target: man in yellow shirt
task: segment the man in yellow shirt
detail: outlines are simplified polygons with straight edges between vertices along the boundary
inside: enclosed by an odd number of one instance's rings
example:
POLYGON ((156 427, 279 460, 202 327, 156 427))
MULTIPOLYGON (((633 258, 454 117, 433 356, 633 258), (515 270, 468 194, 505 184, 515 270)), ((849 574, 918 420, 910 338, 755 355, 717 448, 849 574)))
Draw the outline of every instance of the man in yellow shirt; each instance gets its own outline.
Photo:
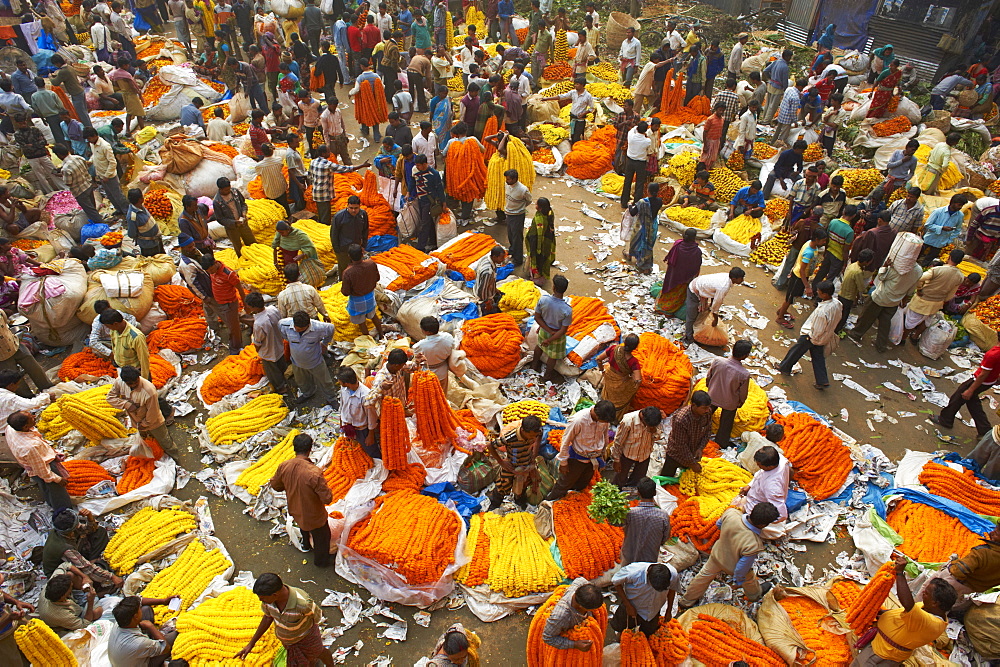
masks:
POLYGON ((907 583, 904 571, 907 561, 903 555, 895 554, 894 558, 896 566, 896 593, 902 607, 883 612, 877 622, 878 631, 871 643, 864 647, 853 662, 851 667, 871 667, 887 665, 900 665, 909 658, 915 649, 935 641, 947 628, 946 614, 956 602, 957 594, 953 586, 943 579, 931 580, 922 593, 920 602, 915 602, 911 591, 907 583))
POLYGON ((149 352, 145 335, 137 328, 125 321, 121 313, 113 308, 108 308, 100 314, 100 322, 111 330, 112 344, 112 359, 115 365, 120 368, 126 366, 133 366, 139 369, 143 378, 150 380, 149 352))

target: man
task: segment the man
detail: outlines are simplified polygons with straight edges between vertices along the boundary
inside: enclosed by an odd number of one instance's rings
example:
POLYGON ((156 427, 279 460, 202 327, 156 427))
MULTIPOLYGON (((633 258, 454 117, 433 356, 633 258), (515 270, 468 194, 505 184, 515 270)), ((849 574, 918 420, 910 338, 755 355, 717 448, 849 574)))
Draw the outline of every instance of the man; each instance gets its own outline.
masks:
POLYGON ((664 454, 664 461, 659 475, 666 477, 676 477, 679 468, 688 468, 699 474, 702 468, 700 462, 705 447, 710 437, 713 413, 715 409, 710 396, 706 391, 698 390, 692 394, 689 404, 684 406, 673 414, 671 428, 664 454))
POLYGON ((757 120, 760 109, 760 102, 755 99, 750 99, 747 106, 747 110, 740 115, 737 130, 737 135, 734 144, 735 150, 739 151, 747 158, 752 157, 753 145, 755 143, 757 135, 757 120))
POLYGON ((646 476, 653 446, 663 415, 658 408, 651 406, 624 415, 617 430, 610 454, 616 474, 613 483, 619 487, 634 486, 646 476))
POLYGON ((92 126, 84 127, 83 134, 84 140, 89 143, 93 152, 93 166, 97 182, 103 186, 104 192, 115 208, 118 214, 123 216, 128 208, 128 203, 122 191, 117 169, 117 160, 110 144, 98 135, 97 131, 92 126))
POLYGON ((336 214, 333 219, 330 232, 331 243, 337 257, 339 274, 343 276, 351 260, 348 250, 353 245, 358 245, 363 252, 369 235, 369 219, 367 211, 361 209, 361 200, 357 195, 352 195, 348 198, 347 207, 336 214))
POLYGON ((321 54, 320 45, 320 39, 323 27, 323 15, 315 0, 308 0, 304 12, 303 17, 300 22, 300 30, 306 38, 309 44, 311 53, 315 56, 321 54))
POLYGON ((270 481, 270 487, 277 492, 285 491, 289 513, 302 533, 303 542, 306 548, 312 550, 314 566, 325 567, 330 564, 330 546, 331 536, 326 508, 333 500, 331 491, 323 476, 323 471, 309 459, 314 439, 306 433, 300 433, 293 438, 294 457, 281 463, 270 481))
POLYGON ((144 606, 143 602, 155 604, 168 604, 170 599, 143 599, 136 596, 129 596, 120 600, 113 610, 116 626, 112 627, 107 644, 108 658, 112 667, 134 667, 138 665, 163 665, 169 660, 171 650, 177 635, 175 629, 164 633, 153 622, 153 612, 149 606, 144 606))
MULTIPOLYGON (((328 107, 320 114, 319 122, 323 133, 326 150, 321 158, 326 161, 320 165, 325 169, 332 164, 327 157, 331 154, 336 155, 341 164, 348 166, 352 164, 348 149, 349 140, 347 135, 342 113, 338 107, 340 101, 332 94, 327 94, 328 107)), ((329 201, 326 201, 322 209, 326 216, 325 224, 329 224, 329 201)), ((320 146, 315 149, 317 158, 312 161, 311 166, 318 163, 320 156, 320 146)))
POLYGON ((713 316, 713 326, 717 326, 721 307, 726 297, 733 286, 742 284, 746 274, 742 268, 734 267, 727 273, 708 274, 699 276, 688 283, 685 305, 686 309, 685 336, 683 341, 687 346, 694 342, 693 333, 695 321, 700 313, 710 309, 713 316))
POLYGON ((659 629, 661 623, 670 621, 674 599, 680 588, 680 580, 677 572, 671 565, 659 563, 655 562, 635 562, 621 567, 612 577, 612 585, 621 603, 608 624, 620 634, 627 628, 637 628, 648 637, 652 635, 659 629), (660 612, 666 603, 666 610, 662 617, 660 612))
POLYGON ((89 221, 95 223, 102 223, 104 220, 96 207, 94 196, 97 185, 88 170, 88 162, 83 156, 72 154, 66 144, 58 143, 53 148, 53 152, 62 162, 60 173, 63 180, 86 215, 89 221))
MULTIPOLYGON (((787 313, 795 299, 804 295, 808 298, 812 298, 813 294, 812 287, 814 274, 821 261, 823 250, 828 240, 828 234, 822 226, 815 226, 812 230, 810 239, 803 244, 796 254, 796 260, 790 273, 784 300, 777 310, 775 323, 789 330, 793 328, 793 321, 787 313)), ((820 207, 815 207, 813 217, 817 217, 820 207)))
POLYGON ((244 660, 248 657, 256 644, 273 624, 276 637, 286 649, 289 665, 312 665, 318 660, 328 667, 333 667, 334 661, 329 649, 325 648, 319 628, 322 611, 302 589, 286 586, 277 574, 264 573, 254 582, 253 591, 261 601, 264 615, 255 633, 247 645, 233 657, 244 660))
POLYGON ((1000 527, 997 527, 983 539, 984 543, 974 547, 960 558, 954 558, 944 567, 933 574, 922 590, 926 590, 932 580, 942 579, 951 585, 958 595, 965 596, 984 592, 1000 585, 1000 569, 996 565, 1000 556, 1000 527))
POLYGON ((45 585, 38 603, 38 615, 42 621, 55 630, 72 631, 79 630, 101 617, 103 611, 100 606, 95 606, 96 594, 93 582, 68 562, 58 567, 45 585), (73 591, 79 591, 86 596, 86 609, 78 604, 72 597, 73 591))
POLYGON ((791 463, 773 446, 767 445, 757 450, 753 455, 756 470, 750 484, 742 488, 739 495, 733 504, 741 507, 748 516, 755 507, 765 501, 771 504, 778 510, 778 520, 773 524, 764 528, 761 534, 764 539, 775 539, 785 534, 784 522, 788 515, 786 502, 791 471, 791 463))
POLYGON ((721 572, 732 576, 734 585, 743 589, 750 602, 756 602, 771 588, 770 584, 761 585, 757 580, 753 567, 756 555, 765 549, 760 532, 778 518, 778 510, 769 502, 764 501, 756 505, 750 513, 746 515, 736 508, 727 509, 719 520, 720 536, 712 549, 708 560, 688 586, 679 604, 682 611, 696 605, 711 583, 721 572))
POLYGON ((35 481, 39 488, 43 499, 54 511, 74 506, 65 488, 69 477, 61 463, 65 456, 56 452, 35 427, 35 418, 27 411, 18 411, 8 416, 5 432, 5 439, 13 457, 21 466, 27 475, 35 481))
POLYGON ((890 196, 897 188, 905 185, 913 176, 918 163, 915 153, 920 145, 916 139, 912 139, 902 148, 894 151, 887 164, 887 177, 873 193, 870 198, 873 204, 877 204, 890 196))
POLYGON ((793 57, 793 52, 789 49, 784 49, 781 58, 770 63, 763 71, 768 77, 767 82, 767 98, 762 121, 769 124, 773 120, 788 84, 790 71, 789 67, 793 57))
POLYGON ((878 213, 876 219, 876 227, 868 230, 858 238, 852 246, 851 257, 852 261, 857 261, 860 252, 866 249, 872 250, 873 255, 869 268, 874 271, 882 267, 886 260, 897 232, 890 225, 891 214, 887 209, 878 213))
MULTIPOLYGON (((688 53, 689 59, 686 68, 687 79, 685 82, 685 93, 684 104, 687 105, 695 96, 702 95, 707 81, 707 59, 702 52, 700 43, 696 43, 690 46, 688 53)), ((708 91, 707 97, 711 97, 711 91, 708 91)))
POLYGON ((125 216, 125 227, 126 233, 133 241, 139 250, 142 257, 151 257, 156 255, 165 254, 162 238, 158 224, 143 204, 144 200, 142 190, 133 188, 128 191, 129 206, 125 216))
POLYGON ((832 280, 839 276, 849 255, 855 237, 854 226, 860 217, 857 207, 852 204, 844 207, 843 216, 832 219, 827 226, 828 241, 823 259, 814 277, 814 284, 826 279, 832 280))
POLYGON ((255 166, 256 173, 261 179, 262 188, 266 198, 273 200, 282 205, 288 215, 290 211, 288 196, 288 183, 282 169, 285 162, 284 152, 276 153, 274 146, 270 143, 264 143, 261 147, 261 153, 263 157, 255 166))
POLYGON ((297 403, 303 403, 309 400, 319 391, 321 400, 326 404, 333 405, 335 398, 332 378, 324 356, 325 347, 332 341, 334 333, 334 324, 321 322, 311 319, 304 311, 298 311, 289 318, 284 318, 279 321, 279 327, 283 338, 289 342, 293 373, 300 392, 297 403))
POLYGON ((749 33, 742 32, 737 35, 737 40, 732 49, 727 64, 727 68, 730 75, 737 78, 741 76, 742 72, 742 66, 744 58, 744 48, 749 39, 749 33))
POLYGON ((553 382, 558 381, 559 377, 555 370, 555 364, 566 356, 566 334, 572 321, 572 309, 564 297, 569 282, 563 275, 558 275, 553 278, 553 294, 543 295, 536 306, 534 318, 539 327, 537 345, 534 351, 531 366, 536 372, 540 372, 544 355, 547 369, 544 380, 553 382))
POLYGON ((877 633, 869 644, 862 648, 852 663, 852 667, 864 667, 880 665, 900 665, 907 661, 916 649, 931 643, 943 634, 948 624, 947 616, 958 598, 954 586, 942 579, 933 579, 921 593, 921 602, 915 602, 904 572, 909 560, 901 554, 894 552, 896 593, 901 607, 882 612, 877 619, 877 633))
POLYGON ((885 354, 889 349, 889 332, 892 319, 902 301, 905 300, 922 275, 921 267, 911 260, 907 261, 896 258, 893 262, 878 270, 875 281, 875 288, 849 336, 856 342, 860 343, 863 336, 874 323, 878 320, 878 328, 875 344, 876 350, 885 354))
MULTIPOLYGON (((409 89, 415 101, 418 113, 424 113, 428 112, 427 91, 432 81, 432 71, 431 62, 423 49, 412 49, 410 55, 410 59, 406 69, 407 80, 409 89)), ((414 150, 418 151, 415 143, 414 150)))
POLYGON ((426 252, 431 252, 437 248, 437 221, 440 216, 445 199, 445 192, 442 178, 437 170, 429 166, 427 155, 420 154, 415 157, 414 161, 416 168, 414 172, 416 192, 420 215, 420 220, 417 231, 417 248, 426 252))
POLYGON ((149 362, 149 352, 145 335, 136 327, 125 321, 121 312, 110 308, 105 310, 98 316, 102 325, 111 331, 112 354, 111 359, 114 364, 120 368, 127 366, 134 366, 140 370, 142 377, 149 379, 150 375, 149 362))
POLYGON ((574 89, 556 96, 542 98, 543 101, 556 100, 567 100, 571 101, 570 118, 570 146, 583 139, 586 128, 586 116, 597 108, 594 98, 586 89, 586 80, 585 75, 574 79, 574 89))
POLYGON ((740 98, 736 92, 737 78, 734 76, 730 76, 726 79, 724 89, 717 93, 712 101, 712 108, 715 109, 719 104, 723 104, 723 125, 721 135, 721 142, 724 146, 727 140, 731 124, 738 119, 741 106, 742 106, 740 98))
POLYGON ((405 410, 410 411, 408 392, 410 382, 411 372, 408 366, 408 358, 406 352, 398 348, 393 348, 386 356, 386 361, 374 376, 371 386, 371 390, 366 399, 366 406, 373 416, 377 427, 381 411, 383 398, 390 397, 399 399, 405 410))
POLYGON ((812 209, 818 201, 821 188, 817 182, 819 171, 815 165, 810 165, 803 173, 803 178, 795 182, 788 191, 786 198, 790 202, 789 211, 784 223, 786 227, 812 209))
POLYGON ((943 77, 931 90, 929 108, 935 110, 944 110, 947 98, 956 87, 961 86, 970 88, 974 85, 973 81, 965 76, 965 70, 960 68, 943 77))
POLYGON ((185 126, 196 126, 200 128, 204 131, 206 130, 206 124, 200 109, 204 104, 203 100, 199 97, 195 97, 187 104, 180 108, 180 117, 179 122, 185 126))
POLYGON ((316 288, 300 281, 300 272, 297 264, 288 264, 283 269, 286 285, 278 295, 276 303, 276 309, 280 318, 291 317, 295 312, 304 311, 311 318, 317 318, 324 321, 331 321, 325 305, 316 288))
POLYGON ((353 369, 346 367, 341 367, 337 378, 341 386, 340 393, 340 404, 341 430, 345 436, 360 443, 365 453, 374 459, 382 459, 379 441, 374 437, 378 424, 376 413, 369 409, 368 398, 370 391, 369 387, 361 383, 353 369))
POLYGON ((810 353, 816 388, 822 390, 829 386, 825 358, 825 348, 836 335, 836 330, 841 318, 843 306, 840 301, 833 299, 834 283, 828 280, 822 280, 816 284, 816 294, 821 302, 809 315, 802 327, 797 341, 788 351, 778 368, 779 373, 791 376, 792 368, 806 352, 810 353))
MULTIPOLYGON (((100 321, 100 314, 110 308, 110 303, 102 298, 94 302, 93 307, 96 316, 92 323, 90 334, 85 343, 96 355, 105 358, 110 358, 114 355, 110 346, 112 337, 112 331, 100 321)), ((139 324, 133 315, 119 311, 125 321, 138 329, 139 324)))
POLYGON ((497 245, 492 248, 489 254, 480 259, 474 266, 475 276, 473 291, 479 303, 480 313, 483 315, 492 314, 500 312, 499 302, 503 295, 497 288, 497 268, 505 262, 507 254, 503 247, 497 245))
MULTIPOLYGON (((385 39, 381 59, 378 66, 379 73, 385 82, 392 82, 398 80, 402 60, 398 44, 403 43, 403 36, 402 32, 398 30, 390 35, 389 31, 384 32, 385 39)), ((386 85, 384 92, 387 102, 391 102, 392 94, 393 96, 392 86, 386 85)))
MULTIPOLYGON (((187 8, 185 0, 168 0, 166 4, 168 9, 169 17, 174 26, 176 39, 182 43, 187 53, 189 60, 192 56, 192 45, 190 29, 188 24, 186 14, 187 8)), ((249 9, 249 4, 242 1, 244 0, 237 0, 238 4, 242 4, 243 7, 249 9)), ((248 39, 243 39, 247 43, 252 42, 252 38, 248 39)))
POLYGON ((31 106, 36 116, 43 118, 52 132, 54 144, 64 143, 66 140, 62 132, 60 113, 65 110, 65 106, 57 93, 46 87, 44 78, 34 77, 34 84, 37 89, 31 97, 31 106))
POLYGON ((781 152, 771 172, 768 176, 763 189, 763 197, 770 197, 774 184, 779 181, 783 188, 789 187, 785 183, 790 180, 794 183, 799 177, 803 162, 802 156, 808 147, 807 141, 800 139, 795 141, 792 147, 781 152))
POLYGON ((624 540, 621 552, 621 561, 622 567, 638 562, 657 562, 660 548, 670 537, 670 513, 657 506, 654 500, 658 484, 648 477, 642 477, 636 485, 639 496, 639 504, 629 509, 624 521, 624 540))
POLYGON ((347 250, 351 263, 342 273, 341 293, 348 298, 346 309, 352 323, 358 325, 363 336, 369 335, 367 321, 371 320, 375 327, 377 339, 383 338, 383 331, 375 300, 375 290, 379 280, 379 272, 378 265, 370 259, 364 259, 364 253, 360 245, 352 243, 347 250))
POLYGON ((936 143, 929 155, 926 166, 927 171, 934 176, 925 191, 926 195, 936 196, 938 193, 938 185, 943 174, 948 167, 951 161, 952 150, 962 138, 956 131, 948 134, 945 141, 936 143))
POLYGON ((808 83, 808 79, 804 77, 798 77, 793 86, 787 86, 784 90, 775 123, 775 132, 773 140, 775 146, 786 145, 791 125, 798 119, 800 110, 803 109, 803 92, 808 83))
POLYGON ((119 376, 113 383, 106 399, 111 406, 125 411, 138 429, 141 435, 151 437, 169 454, 173 454, 173 442, 166 425, 166 421, 160 407, 157 392, 151 381, 139 375, 139 370, 133 366, 123 366, 120 370, 119 376))
POLYGON ((890 216, 888 224, 896 233, 909 232, 917 232, 924 218, 924 206, 918 202, 922 193, 919 187, 911 187, 907 189, 905 197, 890 204, 887 210, 890 216))
POLYGON ((622 210, 627 209, 631 202, 639 199, 644 187, 647 171, 647 160, 652 142, 647 133, 649 127, 647 121, 640 121, 637 126, 628 131, 626 137, 626 158, 624 170, 624 182, 620 202, 622 210), (632 187, 633 179, 635 181, 634 198, 632 187))
POLYGON ((626 38, 622 41, 619 52, 620 72, 623 82, 626 87, 631 87, 637 66, 641 58, 642 50, 641 44, 635 35, 636 31, 634 27, 629 27, 626 31, 626 38))
POLYGON ((446 395, 449 381, 449 362, 455 344, 453 336, 449 333, 440 331, 440 324, 437 318, 430 316, 426 316, 420 320, 420 328, 424 337, 415 343, 412 348, 415 354, 415 361, 426 365, 430 370, 436 374, 446 395))
POLYGON ((237 256, 241 256, 243 246, 255 244, 256 240, 248 224, 248 207, 244 195, 232 187, 231 181, 226 177, 220 177, 216 183, 218 191, 213 200, 214 218, 225 228, 227 236, 233 244, 234 250, 237 256))
POLYGON ((409 127, 403 120, 398 112, 393 111, 388 114, 388 124, 385 131, 384 138, 390 138, 396 146, 403 146, 412 143, 412 133, 409 127))
POLYGON ((932 211, 924 224, 923 246, 920 253, 919 262, 925 268, 930 266, 931 262, 939 256, 943 248, 951 243, 959 236, 964 220, 962 209, 966 202, 965 195, 958 194, 952 196, 947 206, 943 206, 932 211))
MULTIPOLYGON (((10 329, 10 322, 6 314, 0 310, 0 370, 15 370, 19 368, 28 374, 38 391, 42 391, 51 388, 53 384, 32 354, 10 329)), ((30 397, 30 393, 24 388, 18 392, 21 396, 30 397)))
POLYGON ((600 400, 591 408, 579 411, 570 418, 569 423, 563 434, 560 448, 556 458, 559 464, 559 478, 546 500, 554 501, 562 498, 571 490, 580 491, 588 486, 595 472, 601 470, 605 463, 603 456, 607 446, 609 425, 616 417, 615 405, 607 400, 600 400))
POLYGON ((240 323, 240 304, 245 301, 246 293, 236 272, 232 271, 221 262, 216 260, 213 254, 205 254, 199 260, 201 266, 209 275, 211 279, 213 317, 208 319, 208 323, 214 327, 217 320, 222 320, 229 332, 230 343, 229 350, 231 355, 238 354, 243 347, 240 323))
POLYGON ((524 223, 527 207, 532 201, 531 193, 527 186, 519 180, 519 175, 517 169, 509 169, 504 172, 505 186, 505 196, 504 221, 507 227, 507 234, 511 258, 515 267, 522 265, 524 260, 524 223))
MULTIPOLYGON (((309 168, 309 181, 312 186, 313 199, 316 203, 319 221, 327 225, 331 225, 331 203, 334 198, 334 174, 341 173, 355 172, 372 165, 367 161, 360 165, 354 166, 347 164, 335 164, 329 160, 330 150, 326 145, 321 145, 316 148, 317 157, 311 161, 309 168)), ((338 265, 346 265, 346 254, 344 261, 338 254, 338 265)), ((360 198, 357 205, 360 209, 360 198)), ((343 246, 346 253, 347 246, 343 246)), ((347 209, 351 208, 350 202, 347 209)))
POLYGON ((729 204, 729 220, 744 214, 758 216, 763 214, 765 203, 764 195, 761 191, 761 185, 759 180, 754 180, 747 186, 742 187, 738 190, 729 204))
POLYGON ((92 513, 86 509, 81 509, 78 514, 74 509, 66 508, 55 511, 52 521, 52 528, 48 533, 42 550, 41 567, 44 574, 49 577, 55 576, 61 566, 71 566, 73 570, 88 578, 99 590, 115 590, 121 587, 124 580, 97 564, 102 562, 104 549, 110 540, 106 529, 98 525, 92 513))
POLYGON ((744 432, 740 438, 747 446, 739 453, 737 461, 744 469, 754 475, 760 468, 755 456, 760 450, 769 447, 775 450, 778 454, 782 454, 779 444, 784 438, 784 426, 773 421, 765 427, 764 434, 752 431, 744 432))
POLYGON ((33 94, 39 90, 34 80, 35 78, 25 60, 18 59, 15 63, 16 69, 10 76, 13 92, 19 95, 29 104, 32 102, 33 94))
POLYGON ((28 115, 21 113, 9 115, 15 129, 13 136, 14 142, 21 150, 22 155, 30 166, 33 179, 38 185, 44 194, 65 189, 63 183, 54 172, 54 167, 49 156, 46 139, 42 133, 30 120, 28 115))
POLYGON ((220 107, 216 107, 213 113, 213 118, 207 122, 206 134, 209 141, 218 142, 224 142, 227 137, 234 136, 232 125, 225 118, 225 111, 220 107))
POLYGON ((82 83, 78 74, 66 61, 63 56, 57 53, 51 59, 51 64, 58 69, 51 77, 51 85, 59 85, 70 99, 79 120, 85 127, 92 127, 90 116, 82 83))
POLYGON ((594 615, 593 612, 604 604, 603 596, 600 588, 579 576, 567 588, 550 613, 542 632, 542 640, 548 645, 560 650, 575 650, 583 652, 591 651, 592 640, 574 640, 564 636, 575 627, 594 615))
POLYGON ((492 509, 499 507, 508 494, 513 490, 515 503, 523 510, 527 507, 527 489, 529 481, 537 491, 540 477, 535 462, 541 443, 541 420, 533 414, 504 425, 499 436, 489 442, 489 453, 496 461, 500 468, 493 490, 489 494, 492 509))
POLYGON ((265 375, 276 393, 286 394, 285 370, 289 366, 284 354, 283 340, 278 323, 281 318, 278 308, 272 305, 265 306, 262 295, 256 291, 246 295, 245 309, 248 314, 253 316, 252 341, 262 364, 265 375))
POLYGON ((939 415, 932 415, 929 420, 942 427, 948 429, 953 428, 955 419, 959 411, 964 405, 973 419, 979 438, 983 438, 991 429, 989 419, 982 406, 980 395, 995 385, 1000 377, 1000 344, 987 351, 972 377, 958 386, 950 397, 948 405, 942 409, 939 415))
POLYGON ((950 252, 947 263, 927 270, 916 284, 916 291, 903 310, 904 320, 903 340, 909 339, 911 343, 917 344, 921 335, 946 302, 952 299, 966 278, 958 266, 965 258, 965 252, 956 248, 950 252))
POLYGON ((727 359, 717 359, 711 363, 706 379, 706 388, 714 406, 720 408, 720 420, 714 441, 723 447, 728 446, 736 413, 746 400, 749 389, 749 372, 741 363, 752 353, 752 343, 748 340, 737 340, 733 346, 731 357, 727 359))

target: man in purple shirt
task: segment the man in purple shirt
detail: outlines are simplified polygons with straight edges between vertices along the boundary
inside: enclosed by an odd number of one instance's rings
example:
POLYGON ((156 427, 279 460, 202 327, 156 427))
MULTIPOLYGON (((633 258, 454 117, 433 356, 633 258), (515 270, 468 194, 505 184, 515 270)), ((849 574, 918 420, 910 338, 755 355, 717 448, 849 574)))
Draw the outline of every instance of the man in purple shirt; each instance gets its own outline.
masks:
POLYGON ((749 372, 741 362, 748 357, 753 349, 750 340, 738 340, 733 346, 731 358, 725 359, 718 359, 712 363, 706 379, 707 389, 714 405, 720 408, 720 422, 714 440, 721 448, 730 446, 730 438, 737 410, 743 405, 747 398, 749 385, 749 372))

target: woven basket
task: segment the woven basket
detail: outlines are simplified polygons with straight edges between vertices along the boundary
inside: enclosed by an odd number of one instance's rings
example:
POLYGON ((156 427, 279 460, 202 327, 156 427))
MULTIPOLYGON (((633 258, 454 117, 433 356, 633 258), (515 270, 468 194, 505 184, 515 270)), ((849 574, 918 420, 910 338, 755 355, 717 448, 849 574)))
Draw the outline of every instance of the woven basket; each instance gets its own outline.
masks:
POLYGON ((967 169, 967 177, 971 187, 987 192, 990 185, 994 179, 986 177, 971 169, 967 169))
POLYGON ((943 110, 935 110, 930 114, 925 122, 926 127, 937 129, 946 135, 950 131, 951 123, 951 113, 943 110))
POLYGON ((627 14, 615 11, 611 13, 607 25, 605 36, 608 48, 613 52, 617 52, 626 37, 626 32, 628 28, 634 28, 638 34, 640 27, 638 21, 627 14))

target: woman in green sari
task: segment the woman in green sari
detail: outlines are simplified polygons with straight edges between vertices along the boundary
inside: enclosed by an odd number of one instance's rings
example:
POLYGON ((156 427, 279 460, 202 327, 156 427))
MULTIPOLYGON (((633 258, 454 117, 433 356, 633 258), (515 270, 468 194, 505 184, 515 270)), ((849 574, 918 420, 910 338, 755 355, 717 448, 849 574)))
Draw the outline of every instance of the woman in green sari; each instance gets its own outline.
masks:
POLYGON ((317 250, 309 237, 304 231, 293 228, 287 221, 279 221, 276 226, 276 232, 272 245, 274 252, 274 263, 280 274, 286 265, 294 263, 299 267, 301 281, 319 289, 325 281, 325 271, 318 257, 317 250))
POLYGON ((487 122, 491 116, 497 117, 497 129, 501 129, 504 110, 503 106, 494 102, 492 94, 488 88, 484 88, 480 93, 481 103, 479 108, 474 130, 475 136, 483 141, 487 122))
POLYGON ((536 201, 536 211, 526 236, 526 262, 532 279, 548 279, 550 275, 550 270, 555 258, 556 242, 554 224, 554 214, 548 199, 543 197, 536 201))

